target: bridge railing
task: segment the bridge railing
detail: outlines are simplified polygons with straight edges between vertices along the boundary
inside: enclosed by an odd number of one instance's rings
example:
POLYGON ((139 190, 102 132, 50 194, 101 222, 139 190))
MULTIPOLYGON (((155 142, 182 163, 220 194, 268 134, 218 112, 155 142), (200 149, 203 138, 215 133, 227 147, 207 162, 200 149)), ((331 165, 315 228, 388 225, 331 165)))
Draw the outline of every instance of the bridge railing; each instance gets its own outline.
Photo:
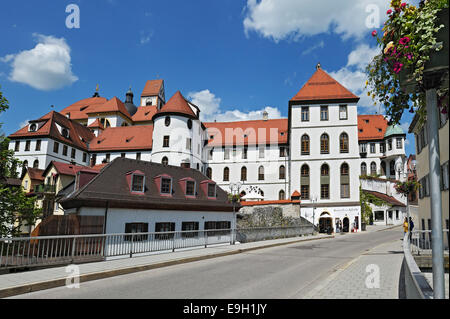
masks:
MULTIPOLYGON (((432 255, 432 230, 414 230, 411 232, 410 245, 410 249, 412 254, 417 255, 432 255)), ((448 254, 449 248, 449 229, 443 229, 443 243, 444 249, 448 254)))

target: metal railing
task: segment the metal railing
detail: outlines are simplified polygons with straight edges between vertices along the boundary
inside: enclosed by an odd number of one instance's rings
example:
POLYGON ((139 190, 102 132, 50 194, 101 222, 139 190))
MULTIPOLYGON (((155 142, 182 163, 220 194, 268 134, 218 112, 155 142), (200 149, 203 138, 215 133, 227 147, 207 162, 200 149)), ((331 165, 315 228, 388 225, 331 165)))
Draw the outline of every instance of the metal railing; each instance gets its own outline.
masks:
POLYGON ((35 193, 55 193, 56 191, 56 187, 55 185, 45 184, 35 185, 35 193))
MULTIPOLYGON (((421 255, 432 255, 432 230, 413 230, 411 234, 410 245, 410 249, 412 254, 421 255)), ((443 244, 444 249, 448 254, 449 248, 449 229, 443 229, 443 244)))
POLYGON ((0 269, 25 268, 85 262, 102 261, 109 257, 125 256, 134 257, 132 255, 162 251, 173 251, 180 249, 226 243, 233 243, 233 229, 213 229, 211 230, 177 231, 169 232, 128 233, 112 234, 86 235, 51 236, 8 238, 0 238, 0 269))

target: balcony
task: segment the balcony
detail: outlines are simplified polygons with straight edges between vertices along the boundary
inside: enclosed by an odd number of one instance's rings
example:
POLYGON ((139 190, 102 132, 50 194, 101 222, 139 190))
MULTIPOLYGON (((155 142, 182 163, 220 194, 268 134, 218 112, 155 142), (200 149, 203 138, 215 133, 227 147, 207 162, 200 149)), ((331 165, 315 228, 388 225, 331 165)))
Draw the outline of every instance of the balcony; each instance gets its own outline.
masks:
POLYGON ((37 185, 35 188, 35 193, 55 193, 56 191, 56 187, 55 185, 41 184, 42 185, 37 185))

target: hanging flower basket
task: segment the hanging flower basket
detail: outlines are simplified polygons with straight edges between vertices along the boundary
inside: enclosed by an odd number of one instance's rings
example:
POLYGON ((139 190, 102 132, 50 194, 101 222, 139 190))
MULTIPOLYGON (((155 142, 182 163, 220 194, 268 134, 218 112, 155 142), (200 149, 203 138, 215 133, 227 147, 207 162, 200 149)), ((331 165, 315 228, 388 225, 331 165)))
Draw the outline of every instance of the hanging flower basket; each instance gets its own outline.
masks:
MULTIPOLYGON (((435 50, 432 50, 429 56, 429 61, 425 63, 425 66, 423 72, 425 76, 427 73, 438 72, 449 68, 448 62, 449 56, 449 8, 444 8, 439 11, 436 16, 437 16, 435 24, 437 26, 443 25, 444 27, 439 30, 436 34, 436 41, 435 50), (436 49, 440 49, 437 52, 436 49)), ((411 67, 408 67, 399 72, 399 77, 400 87, 403 92, 410 94, 418 91, 419 88, 411 67)))
MULTIPOLYGON (((434 0, 420 1, 419 7, 396 0, 390 0, 391 8, 386 12, 387 19, 379 36, 375 29, 371 35, 376 38, 381 51, 370 63, 367 68, 368 80, 366 84, 369 96, 377 103, 384 105, 386 112, 386 116, 390 118, 390 124, 397 124, 400 120, 405 109, 412 113, 419 111, 421 118, 425 115, 422 106, 425 105, 425 89, 431 86, 429 80, 437 74, 442 81, 442 75, 447 74, 443 82, 436 81, 433 85, 437 89, 438 99, 448 95, 448 64, 449 48, 448 43, 449 5, 448 0, 434 0)), ((442 106, 442 109, 447 109, 447 106, 442 106)))

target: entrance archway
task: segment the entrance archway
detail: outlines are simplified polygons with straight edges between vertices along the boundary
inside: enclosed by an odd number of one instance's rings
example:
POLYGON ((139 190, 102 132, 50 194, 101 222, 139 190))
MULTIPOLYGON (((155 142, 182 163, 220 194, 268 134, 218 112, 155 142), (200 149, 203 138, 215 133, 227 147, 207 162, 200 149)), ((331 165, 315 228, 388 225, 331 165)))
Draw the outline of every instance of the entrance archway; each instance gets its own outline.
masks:
POLYGON ((346 216, 343 220, 343 230, 341 231, 345 232, 349 232, 349 218, 347 217, 346 216))
POLYGON ((333 233, 332 218, 328 212, 325 212, 321 214, 319 220, 319 233, 333 233))

